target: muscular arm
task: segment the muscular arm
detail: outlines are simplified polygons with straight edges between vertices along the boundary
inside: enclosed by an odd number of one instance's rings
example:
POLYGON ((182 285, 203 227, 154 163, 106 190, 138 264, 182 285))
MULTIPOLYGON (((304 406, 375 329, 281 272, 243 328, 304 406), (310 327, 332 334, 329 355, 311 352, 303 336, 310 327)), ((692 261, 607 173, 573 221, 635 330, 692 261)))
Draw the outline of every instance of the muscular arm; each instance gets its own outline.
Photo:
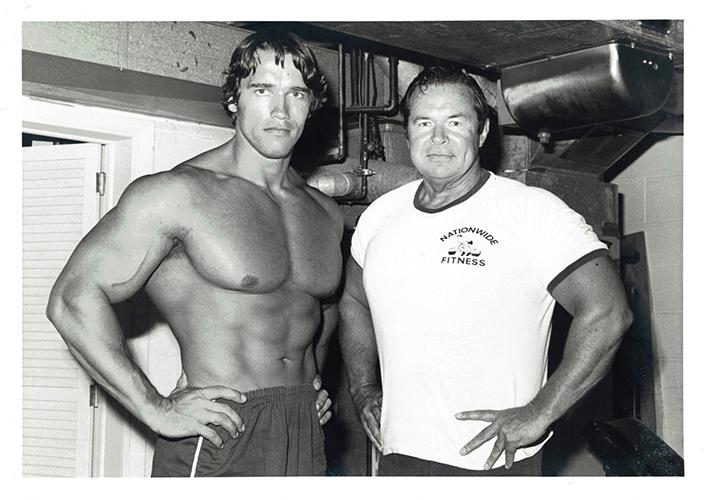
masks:
POLYGON ((585 264, 572 273, 554 289, 553 296, 573 317, 561 362, 532 403, 550 424, 559 418, 605 376, 620 344, 623 335, 631 324, 632 316, 628 307, 623 287, 614 265, 609 257, 604 255, 585 264))
MULTIPOLYGON (((339 315, 337 302, 339 298, 339 274, 336 274, 336 292, 331 296, 321 300, 321 323, 317 337, 313 346, 317 372, 312 384, 317 391, 316 404, 320 424, 324 425, 332 416, 330 409, 332 405, 332 401, 329 397, 327 390, 323 389, 322 374, 324 370, 331 338, 338 324, 339 315)), ((314 189, 307 187, 307 192, 318 201, 329 217, 335 231, 336 243, 340 244, 344 229, 343 217, 339 207, 335 201, 314 189)), ((341 273, 341 250, 337 248, 340 264, 336 271, 341 273)))
POLYGON ((493 410, 477 410, 458 413, 457 418, 493 422, 462 448, 461 453, 467 454, 495 436, 497 440, 485 468, 490 468, 505 449, 506 455, 506 468, 511 466, 516 449, 531 444, 541 437, 552 423, 566 413, 568 409, 587 393, 607 372, 623 335, 631 323, 632 317, 627 305, 623 287, 613 264, 608 256, 601 256, 576 269, 554 289, 553 296, 573 317, 561 363, 532 401, 523 407, 497 411, 493 410))
POLYGON ((128 355, 123 335, 111 304, 127 299, 141 287, 169 250, 171 242, 164 234, 144 197, 149 188, 150 180, 140 180, 128 188, 119 204, 104 217, 81 241, 56 281, 49 298, 47 315, 65 341, 69 349, 89 375, 138 418, 153 427, 154 415, 161 398, 144 374, 128 355))
POLYGON ((143 286, 170 249, 177 231, 176 218, 189 198, 186 191, 173 181, 173 174, 158 174, 137 180, 126 190, 117 206, 106 215, 81 241, 58 278, 49 297, 47 315, 65 341, 69 349, 89 375, 133 414, 155 431, 167 435, 194 435, 200 433, 212 437, 211 430, 199 424, 189 424, 190 428, 174 432, 171 420, 163 418, 171 408, 171 400, 161 396, 128 354, 124 337, 111 304, 127 299, 143 286))
POLYGON ((349 257, 346 269, 345 287, 340 303, 340 343, 342 356, 350 387, 351 394, 365 430, 376 447, 381 450, 380 433, 380 423, 382 395, 379 379, 377 372, 378 354, 371 315, 363 285, 361 268, 352 257, 349 257))
POLYGON ((338 311, 337 304, 323 302, 320 332, 314 346, 314 353, 317 372, 313 381, 313 387, 317 391, 316 402, 316 408, 320 424, 323 425, 329 421, 332 416, 332 412, 328 410, 332 407, 332 401, 327 390, 323 388, 322 376, 328 351, 330 338, 337 325, 338 319, 338 311))
POLYGON ((315 356, 318 373, 322 373, 324 369, 325 363, 327 356, 330 340, 335 329, 337 327, 339 315, 338 310, 338 305, 334 303, 324 303, 322 305, 322 313, 320 334, 315 345, 315 356))
MULTIPOLYGON (((336 290, 333 295, 320 301, 322 310, 320 332, 317 337, 314 349, 317 369, 319 374, 323 371, 327 355, 330 339, 338 324, 339 317, 338 310, 339 290, 340 286, 338 273, 335 285, 336 290)), ((326 213, 335 230, 335 236, 337 244, 341 242, 344 230, 344 220, 339 207, 335 201, 315 189, 307 186, 306 190, 320 205, 326 213)), ((337 271, 341 272, 341 249, 337 248, 340 263, 337 271)))

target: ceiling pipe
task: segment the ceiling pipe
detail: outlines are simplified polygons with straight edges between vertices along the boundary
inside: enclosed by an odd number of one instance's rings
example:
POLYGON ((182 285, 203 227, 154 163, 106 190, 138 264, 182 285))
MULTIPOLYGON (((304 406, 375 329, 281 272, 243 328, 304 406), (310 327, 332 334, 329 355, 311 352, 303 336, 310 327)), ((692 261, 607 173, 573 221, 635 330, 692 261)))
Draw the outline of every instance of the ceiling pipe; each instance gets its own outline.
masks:
MULTIPOLYGON (((386 116, 394 116, 398 111, 398 59, 393 57, 389 57, 389 98, 387 104, 383 106, 355 105, 347 107, 345 110, 347 114, 367 113, 375 115, 386 116)), ((368 57, 368 53, 364 54, 368 57)))
POLYGON ((354 171, 349 170, 351 165, 340 164, 323 166, 306 178, 306 183, 342 203, 358 203, 363 204, 370 203, 380 196, 393 189, 420 178, 420 174, 413 166, 398 164, 372 159, 369 163, 369 168, 374 170, 375 175, 369 178, 361 177, 354 171), (364 182, 368 186, 364 198, 359 198, 364 182))
POLYGON ((347 203, 356 202, 362 202, 368 199, 368 179, 375 174, 375 170, 370 167, 370 154, 376 154, 376 149, 373 144, 369 144, 369 115, 378 116, 395 115, 398 111, 398 60, 392 57, 388 57, 389 71, 389 98, 386 106, 374 106, 369 104, 372 100, 370 95, 372 83, 376 92, 376 83, 371 81, 372 67, 372 58, 370 53, 363 51, 363 63, 361 69, 356 65, 358 53, 354 50, 350 60, 353 68, 351 76, 353 84, 352 94, 354 102, 352 106, 346 107, 345 112, 349 114, 359 114, 361 137, 359 148, 359 167, 353 172, 357 177, 357 181, 348 183, 340 178, 337 179, 337 185, 344 185, 346 189, 355 186, 353 190, 342 196, 336 196, 338 201, 347 203))
POLYGON ((341 162, 345 160, 347 155, 346 145, 345 122, 345 89, 344 54, 342 45, 338 43, 338 118, 337 122, 338 130, 338 144, 337 151, 333 154, 322 157, 306 165, 307 168, 333 163, 341 162))
POLYGON ((306 165, 306 171, 313 167, 320 167, 305 177, 307 184, 334 198, 340 203, 368 202, 389 190, 418 177, 416 169, 401 165, 394 165, 370 158, 370 153, 374 153, 374 147, 368 143, 369 137, 368 115, 395 115, 398 111, 398 60, 392 57, 388 58, 389 69, 389 99, 385 106, 371 106, 371 85, 370 78, 372 61, 369 53, 364 52, 362 68, 357 63, 357 54, 353 52, 350 56, 353 106, 346 106, 344 65, 345 61, 342 44, 338 44, 338 100, 339 104, 338 123, 338 149, 335 154, 326 156, 306 165), (359 152, 359 163, 353 171, 349 171, 349 165, 339 163, 346 159, 347 153, 344 114, 359 114, 361 137, 359 152), (384 172, 383 180, 376 183, 371 197, 367 180, 376 173, 376 167, 384 172), (398 175, 388 173, 398 170, 398 175))

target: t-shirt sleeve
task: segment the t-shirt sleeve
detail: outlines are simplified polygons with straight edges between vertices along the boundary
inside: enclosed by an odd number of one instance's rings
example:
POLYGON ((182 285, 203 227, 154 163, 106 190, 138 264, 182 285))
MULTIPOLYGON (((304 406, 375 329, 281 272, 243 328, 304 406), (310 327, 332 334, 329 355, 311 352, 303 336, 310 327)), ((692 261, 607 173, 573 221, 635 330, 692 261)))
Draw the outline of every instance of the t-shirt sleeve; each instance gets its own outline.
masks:
POLYGON ((533 268, 549 293, 566 277, 573 271, 590 260, 607 252, 607 246, 600 241, 590 225, 588 225, 582 216, 553 194, 543 189, 532 187, 526 208, 526 219, 529 232, 528 239, 530 248, 526 249, 533 268))

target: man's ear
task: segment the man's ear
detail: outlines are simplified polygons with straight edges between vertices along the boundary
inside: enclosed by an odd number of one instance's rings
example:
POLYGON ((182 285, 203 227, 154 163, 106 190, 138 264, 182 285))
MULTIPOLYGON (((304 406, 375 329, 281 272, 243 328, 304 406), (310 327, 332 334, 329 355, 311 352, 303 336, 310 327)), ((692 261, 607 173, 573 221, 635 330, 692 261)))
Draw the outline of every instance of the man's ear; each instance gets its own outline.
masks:
POLYGON ((479 141, 479 147, 482 147, 488 135, 490 128, 490 122, 489 118, 486 118, 480 134, 479 141))

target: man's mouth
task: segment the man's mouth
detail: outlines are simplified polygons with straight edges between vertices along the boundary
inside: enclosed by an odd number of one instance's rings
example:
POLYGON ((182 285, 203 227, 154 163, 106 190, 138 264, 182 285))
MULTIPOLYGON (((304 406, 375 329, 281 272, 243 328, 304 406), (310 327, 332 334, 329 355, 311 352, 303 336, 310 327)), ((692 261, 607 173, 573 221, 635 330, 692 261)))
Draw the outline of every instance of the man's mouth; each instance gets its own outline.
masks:
POLYGON ((264 130, 275 135, 288 135, 291 131, 291 129, 283 127, 268 127, 264 129, 264 130))

